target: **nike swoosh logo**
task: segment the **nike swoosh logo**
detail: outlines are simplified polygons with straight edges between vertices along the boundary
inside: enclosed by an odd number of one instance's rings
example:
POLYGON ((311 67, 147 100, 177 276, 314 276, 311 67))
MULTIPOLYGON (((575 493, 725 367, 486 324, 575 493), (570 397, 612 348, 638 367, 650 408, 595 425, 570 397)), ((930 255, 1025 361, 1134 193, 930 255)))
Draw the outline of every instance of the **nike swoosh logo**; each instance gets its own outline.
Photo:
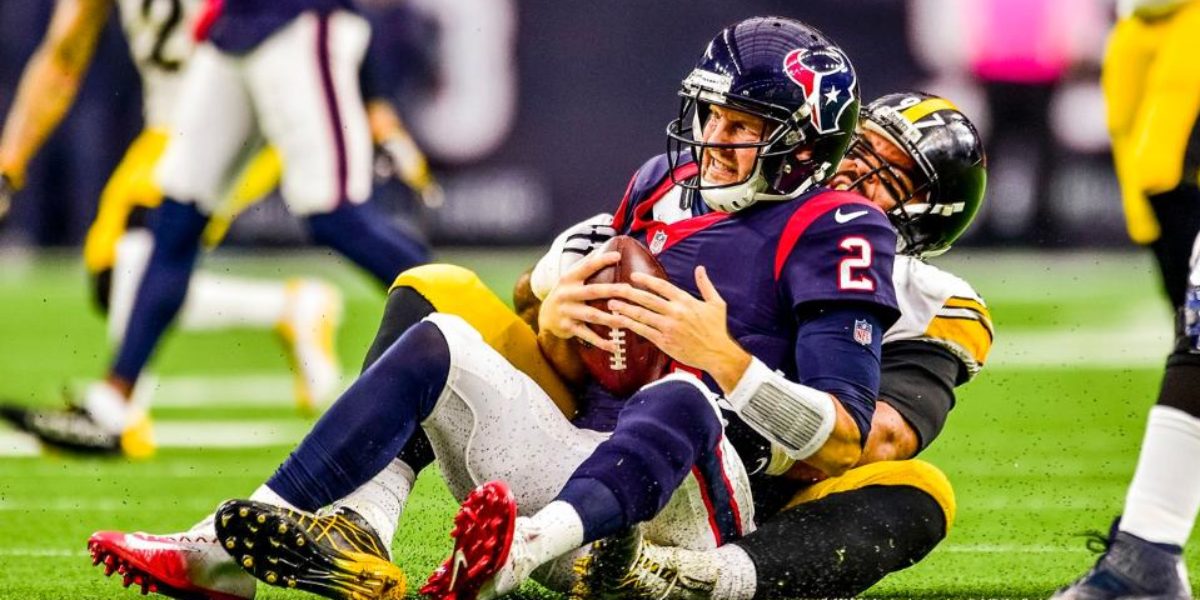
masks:
POLYGON ((755 475, 759 473, 764 471, 769 465, 770 459, 766 457, 759 458, 754 470, 749 473, 749 475, 755 475))
POLYGON ((467 561, 463 550, 460 548, 455 551, 452 560, 451 568, 452 572, 449 587, 451 590, 455 589, 455 585, 460 572, 465 572, 467 569, 467 561))
POLYGON ((865 210, 848 213, 842 213, 840 206, 835 212, 834 218, 837 223, 842 224, 846 223, 865 215, 870 211, 865 210))

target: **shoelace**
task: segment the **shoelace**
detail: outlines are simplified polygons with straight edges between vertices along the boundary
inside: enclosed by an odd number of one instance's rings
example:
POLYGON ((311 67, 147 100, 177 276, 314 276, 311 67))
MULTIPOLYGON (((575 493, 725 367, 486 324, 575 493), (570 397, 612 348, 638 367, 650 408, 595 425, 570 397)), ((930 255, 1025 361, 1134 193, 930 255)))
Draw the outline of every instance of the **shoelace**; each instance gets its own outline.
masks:
POLYGON ((680 578, 678 570, 655 560, 647 556, 639 548, 639 554, 633 565, 618 587, 628 587, 636 591, 648 594, 653 592, 654 583, 665 582, 668 588, 654 599, 661 600, 667 598, 678 585, 680 578))

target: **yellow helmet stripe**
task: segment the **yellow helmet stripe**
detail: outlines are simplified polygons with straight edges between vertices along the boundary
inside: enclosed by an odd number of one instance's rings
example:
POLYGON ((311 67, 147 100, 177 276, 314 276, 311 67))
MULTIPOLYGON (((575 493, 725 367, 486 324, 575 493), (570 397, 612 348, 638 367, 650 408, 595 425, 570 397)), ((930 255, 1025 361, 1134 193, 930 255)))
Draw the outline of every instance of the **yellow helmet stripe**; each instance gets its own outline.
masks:
POLYGON ((914 123, 934 112, 941 110, 958 110, 956 106, 948 100, 938 97, 927 99, 913 106, 903 110, 901 113, 905 119, 910 122, 914 123))

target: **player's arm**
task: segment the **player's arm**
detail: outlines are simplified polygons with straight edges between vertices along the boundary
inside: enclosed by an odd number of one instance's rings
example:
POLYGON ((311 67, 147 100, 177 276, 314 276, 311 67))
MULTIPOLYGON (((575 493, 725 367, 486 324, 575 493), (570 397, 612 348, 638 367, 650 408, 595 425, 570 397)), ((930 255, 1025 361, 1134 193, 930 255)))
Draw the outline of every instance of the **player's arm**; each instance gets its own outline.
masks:
POLYGON ((755 359, 726 397, 744 421, 777 446, 792 460, 804 460, 830 475, 840 474, 858 463, 871 430, 879 388, 882 335, 898 315, 892 279, 895 234, 882 213, 856 201, 817 215, 799 210, 793 221, 809 223, 793 235, 783 235, 776 257, 776 289, 794 310, 797 324, 794 352, 795 375, 788 377, 755 359), (852 220, 835 218, 844 211, 852 220))
POLYGON ((609 308, 621 317, 621 325, 642 336, 677 361, 709 373, 736 411, 754 429, 783 448, 794 459, 802 458, 828 474, 838 474, 853 466, 861 457, 865 417, 869 421, 870 413, 861 408, 865 397, 873 405, 879 370, 879 335, 865 348, 851 337, 856 321, 882 331, 883 322, 868 305, 845 308, 817 308, 801 325, 797 345, 797 361, 804 364, 801 374, 811 385, 798 384, 770 368, 746 351, 727 331, 727 306, 702 266, 694 272, 701 298, 696 298, 671 283, 639 273, 631 275, 634 283, 645 287, 649 292, 630 287, 617 290, 620 299, 610 301, 609 308), (858 411, 842 399, 854 396, 858 411))
POLYGON ((46 35, 24 70, 0 140, 0 171, 17 189, 23 185, 28 164, 52 132, 62 121, 73 102, 94 53, 96 44, 110 10, 111 0, 58 0, 46 35))
POLYGON ((573 341, 552 335, 542 335, 538 322, 542 301, 533 292, 530 283, 532 267, 519 276, 514 287, 513 295, 514 309, 518 316, 538 334, 538 344, 541 351, 557 374, 573 387, 577 387, 583 384, 587 376, 585 368, 573 341))
POLYGON ((891 460, 904 460, 915 456, 933 441, 943 428, 948 414, 956 402, 955 387, 967 379, 966 367, 955 354, 944 347, 927 341, 905 340, 884 344, 882 348, 881 373, 879 397, 870 433, 859 464, 891 460))

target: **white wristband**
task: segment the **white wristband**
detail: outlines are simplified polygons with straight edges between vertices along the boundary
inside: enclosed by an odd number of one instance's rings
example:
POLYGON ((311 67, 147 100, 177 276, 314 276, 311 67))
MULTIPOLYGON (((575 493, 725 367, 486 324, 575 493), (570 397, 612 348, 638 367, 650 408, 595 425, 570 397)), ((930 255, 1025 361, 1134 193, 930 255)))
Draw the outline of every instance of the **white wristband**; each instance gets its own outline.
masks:
POLYGON ((737 414, 757 432, 780 447, 791 459, 802 460, 814 455, 825 443, 832 433, 837 417, 834 398, 828 393, 788 380, 780 373, 773 371, 758 359, 754 358, 733 391, 726 398, 737 414))

